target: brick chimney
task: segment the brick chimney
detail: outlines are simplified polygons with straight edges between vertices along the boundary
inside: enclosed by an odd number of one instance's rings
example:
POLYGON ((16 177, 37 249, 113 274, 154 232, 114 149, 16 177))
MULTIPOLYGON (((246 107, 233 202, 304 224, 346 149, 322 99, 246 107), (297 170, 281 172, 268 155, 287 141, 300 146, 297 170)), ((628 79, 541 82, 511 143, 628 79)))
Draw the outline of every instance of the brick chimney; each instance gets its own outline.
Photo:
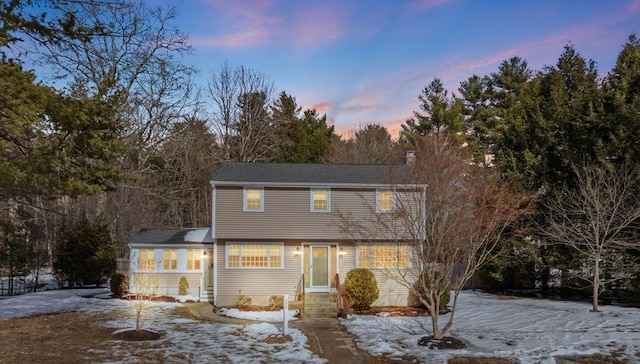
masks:
POLYGON ((415 150, 407 150, 405 153, 405 163, 409 165, 414 166, 416 157, 415 156, 415 150))

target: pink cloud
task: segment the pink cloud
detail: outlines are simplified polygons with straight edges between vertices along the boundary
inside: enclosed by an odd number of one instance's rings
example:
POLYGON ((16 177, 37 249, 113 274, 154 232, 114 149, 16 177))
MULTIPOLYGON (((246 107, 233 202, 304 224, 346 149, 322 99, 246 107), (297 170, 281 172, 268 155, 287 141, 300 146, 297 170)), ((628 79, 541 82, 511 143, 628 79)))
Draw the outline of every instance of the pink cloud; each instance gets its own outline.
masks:
POLYGON ((422 12, 434 8, 441 6, 445 4, 454 1, 452 0, 414 0, 407 4, 407 8, 409 12, 422 12))
POLYGON ((327 101, 328 102, 323 102, 314 104, 309 107, 309 109, 315 109, 318 113, 319 114, 323 114, 334 107, 334 103, 327 101))
POLYGON ((340 10, 335 3, 317 3, 303 2, 304 7, 295 12, 293 18, 294 23, 291 33, 287 35, 292 38, 297 45, 302 47, 313 46, 329 41, 337 39, 342 35, 343 31, 340 20, 341 16, 340 10))
POLYGON ((213 9, 216 18, 214 23, 221 29, 214 34, 205 36, 197 35, 191 37, 193 44, 197 46, 219 48, 245 48, 265 46, 279 43, 295 45, 302 48, 311 48, 340 38, 344 32, 341 23, 343 9, 334 3, 321 3, 301 2, 297 3, 262 1, 238 1, 234 2, 214 1, 206 1, 213 9))
POLYGON ((206 37, 191 37, 190 40, 192 45, 201 47, 224 48, 243 48, 258 45, 265 45, 271 43, 272 35, 267 29, 251 29, 246 31, 223 35, 206 37))

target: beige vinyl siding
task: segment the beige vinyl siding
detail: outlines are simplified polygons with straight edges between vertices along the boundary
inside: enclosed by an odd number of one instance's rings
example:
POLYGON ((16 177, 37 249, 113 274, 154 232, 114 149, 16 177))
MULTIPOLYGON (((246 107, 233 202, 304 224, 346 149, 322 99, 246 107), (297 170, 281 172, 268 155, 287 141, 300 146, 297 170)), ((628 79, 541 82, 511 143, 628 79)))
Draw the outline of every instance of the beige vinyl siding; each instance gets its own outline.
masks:
POLYGON ((340 279, 340 283, 344 284, 347 272, 352 269, 356 267, 356 259, 355 246, 351 243, 340 243, 340 249, 342 249, 343 254, 339 255, 338 266, 338 272, 340 279))
POLYGON ((180 277, 185 276, 189 284, 189 295, 196 297, 200 297, 200 290, 201 280, 203 276, 203 272, 176 272, 178 273, 170 272, 158 272, 156 273, 152 272, 150 273, 133 273, 133 284, 131 288, 133 293, 138 292, 134 284, 138 281, 137 276, 140 275, 147 275, 145 276, 153 275, 158 281, 158 289, 156 294, 162 296, 164 295, 169 296, 177 296, 180 277))
POLYGON ((388 275, 392 272, 386 272, 381 269, 371 269, 377 281, 379 290, 379 297, 373 304, 373 306, 411 306, 415 305, 415 300, 412 296, 407 288, 401 285, 395 280, 388 275))
POLYGON ((300 255, 295 255, 296 247, 300 247, 299 243, 284 245, 284 268, 268 269, 257 268, 225 269, 225 250, 226 242, 217 242, 217 265, 218 269, 217 278, 217 292, 216 305, 221 306, 233 306, 239 295, 251 297, 251 305, 268 305, 270 297, 274 295, 281 296, 286 293, 293 296, 301 275, 300 255))
MULTIPOLYGON (((389 278, 382 269, 371 269, 376 279, 379 290, 379 298, 373 304, 373 306, 401 306, 414 305, 415 301, 407 288, 403 287, 393 279, 389 278)), ((339 271, 341 285, 344 284, 346 276, 349 270, 356 268, 356 246, 351 243, 341 243, 339 247, 343 249, 344 254, 339 257, 339 271)))
POLYGON ((216 187, 216 234, 218 238, 227 239, 288 239, 323 240, 340 239, 342 235, 336 223, 337 219, 336 212, 340 211, 354 213, 366 211, 363 197, 371 207, 375 207, 375 189, 362 190, 348 189, 331 189, 331 213, 316 213, 310 211, 310 188, 264 188, 264 212, 243 212, 243 187, 216 187))

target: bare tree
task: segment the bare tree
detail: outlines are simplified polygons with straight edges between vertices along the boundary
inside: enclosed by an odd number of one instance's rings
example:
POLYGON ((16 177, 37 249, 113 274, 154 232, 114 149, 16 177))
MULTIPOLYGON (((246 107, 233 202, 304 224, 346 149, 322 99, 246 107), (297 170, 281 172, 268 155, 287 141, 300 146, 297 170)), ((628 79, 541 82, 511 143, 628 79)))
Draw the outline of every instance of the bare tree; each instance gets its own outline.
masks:
POLYGON ((577 184, 573 188, 565 186, 550 197, 545 204, 545 215, 544 224, 539 230, 549 243, 564 245, 574 250, 581 256, 587 276, 583 277, 592 285, 592 311, 597 312, 600 289, 606 284, 619 280, 628 278, 640 270, 640 261, 627 253, 631 249, 640 249, 638 234, 640 230, 640 199, 638 192, 640 181, 638 171, 628 168, 610 169, 599 169, 585 165, 573 168, 577 184), (605 276, 605 265, 610 274, 605 276))
POLYGON ((218 154, 215 136, 208 130, 204 121, 193 119, 176 125, 172 131, 169 139, 163 144, 161 153, 157 156, 158 162, 163 165, 154 176, 154 190, 161 192, 157 198, 160 204, 162 214, 159 218, 162 224, 179 227, 205 226, 210 223, 211 215, 211 187, 209 181, 215 171, 218 154))
POLYGON ((157 273, 155 272, 143 273, 134 273, 134 285, 133 287, 135 291, 127 296, 130 301, 135 320, 135 330, 139 332, 141 329, 141 323, 143 319, 143 314, 150 305, 153 299, 157 295, 159 284, 159 279, 157 273))
POLYGON ((277 130, 270 117, 268 110, 273 98, 273 85, 262 75, 242 66, 232 69, 227 62, 221 66, 220 71, 212 76, 208 84, 208 94, 214 110, 212 128, 220 139, 222 161, 241 161, 245 162, 268 161, 275 156, 277 130))
POLYGON ((394 266, 383 269, 383 274, 408 289, 430 312, 434 339, 441 340, 453 323, 458 297, 465 284, 491 256, 498 242, 517 219, 527 212, 527 205, 525 196, 512 193, 507 186, 502 185, 493 171, 470 164, 467 151, 452 140, 441 136, 419 138, 415 163, 406 181, 394 175, 389 187, 393 190, 395 208, 392 213, 379 213, 374 205, 368 205, 368 214, 363 219, 353 215, 341 215, 340 224, 344 233, 357 241, 394 243, 398 248, 394 266), (442 327, 438 320, 443 306, 442 297, 452 292, 453 296, 448 320, 442 327))

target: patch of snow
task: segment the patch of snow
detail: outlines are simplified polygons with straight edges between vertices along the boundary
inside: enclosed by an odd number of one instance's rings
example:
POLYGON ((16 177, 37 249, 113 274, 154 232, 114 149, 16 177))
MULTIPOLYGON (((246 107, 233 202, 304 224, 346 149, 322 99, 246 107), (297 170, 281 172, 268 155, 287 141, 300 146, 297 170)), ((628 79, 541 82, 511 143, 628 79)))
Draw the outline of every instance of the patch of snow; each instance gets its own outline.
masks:
MULTIPOLYGON (((375 355, 387 354, 393 357, 412 355, 423 363, 443 362, 455 355, 499 356, 517 359, 519 363, 555 363, 553 357, 563 355, 588 355, 596 353, 607 354, 618 350, 631 361, 636 360, 640 354, 640 309, 601 305, 602 312, 594 313, 589 311, 591 305, 584 303, 525 298, 517 299, 501 299, 497 296, 479 292, 464 291, 460 294, 452 328, 447 334, 467 342, 467 349, 451 350, 428 350, 416 344, 420 338, 431 334, 431 322, 429 317, 388 317, 355 315, 342 321, 349 331, 358 336, 357 345, 375 355)), ((445 315, 440 318, 440 326, 444 325, 449 316, 445 315)))
POLYGON ((213 242, 212 238, 211 229, 205 228, 195 229, 189 231, 185 234, 184 241, 189 242, 199 242, 197 243, 213 242))
POLYGON ((105 288, 94 288, 92 289, 75 289, 53 290, 25 294, 11 297, 0 300, 0 318, 19 317, 29 316, 61 312, 67 312, 79 310, 94 305, 96 301, 108 301, 95 298, 83 298, 96 295, 109 294, 109 289, 105 288))
POLYGON ((173 297, 179 302, 182 303, 188 302, 186 301, 195 302, 199 302, 200 300, 200 298, 196 296, 188 295, 178 295, 173 297))
MULTIPOLYGON (((217 312, 218 314, 229 317, 244 319, 259 321, 274 322, 283 322, 283 310, 275 311, 245 311, 239 310, 235 308, 220 308, 217 312)), ((299 310, 287 310, 287 318, 289 321, 293 320, 297 320, 296 316, 299 310)))
MULTIPOLYGON (((272 335, 281 335, 283 331, 282 324, 265 322, 247 325, 235 325, 209 322, 188 318, 174 313, 174 309, 185 304, 173 302, 148 302, 142 313, 141 328, 158 332, 163 331, 165 335, 151 344, 143 342, 110 341, 108 347, 88 350, 88 355, 92 362, 111 363, 128 363, 152 360, 170 363, 195 362, 248 363, 267 362, 308 363, 313 364, 327 363, 311 351, 305 335, 300 330, 289 327, 288 334, 292 340, 281 344, 271 344, 260 341, 272 335)), ((107 288, 101 289, 73 289, 48 291, 22 295, 0 300, 0 319, 61 312, 74 311, 97 313, 108 313, 117 319, 103 323, 104 327, 113 328, 116 333, 133 329, 135 325, 133 312, 134 302, 121 299, 107 299, 95 298, 109 293, 107 288)), ((262 312, 246 315, 256 320, 264 317, 262 312)))

